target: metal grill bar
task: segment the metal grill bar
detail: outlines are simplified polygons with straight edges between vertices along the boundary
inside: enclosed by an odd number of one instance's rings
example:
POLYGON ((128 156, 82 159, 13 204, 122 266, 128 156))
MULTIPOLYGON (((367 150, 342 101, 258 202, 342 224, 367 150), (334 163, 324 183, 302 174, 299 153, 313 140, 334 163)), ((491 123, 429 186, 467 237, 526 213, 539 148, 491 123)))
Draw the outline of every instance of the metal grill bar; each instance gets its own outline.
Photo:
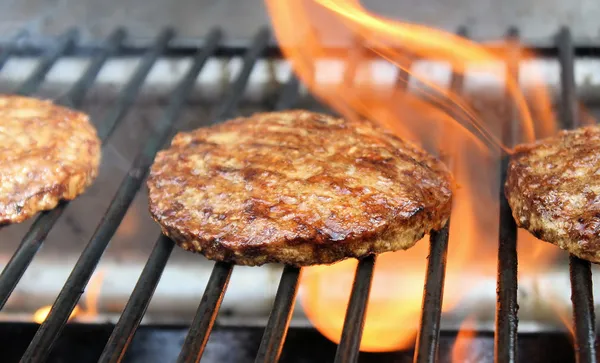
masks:
MULTIPOLYGON (((344 322, 341 338, 336 352, 335 363, 349 363, 356 362, 358 359, 363 330, 376 257, 372 255, 362 259, 358 262, 344 322)), ((360 62, 367 52, 360 38, 354 38, 352 47, 349 51, 349 63, 344 71, 342 83, 343 87, 353 87, 356 75, 360 62)), ((362 117, 353 112, 346 103, 344 106, 343 114, 347 115, 347 117, 362 117)))
MULTIPOLYGON (((283 271, 271 313, 265 329, 255 362, 257 363, 262 362, 277 362, 281 353, 294 308, 299 283, 299 279, 301 271, 299 267, 286 266, 283 271)), ((298 97, 299 81, 293 74, 291 78, 283 88, 281 95, 275 107, 276 110, 283 110, 292 108, 298 97)))
MULTIPOLYGON (((98 225, 94 234, 82 253, 53 306, 46 321, 41 325, 24 355, 26 361, 36 362, 41 361, 46 357, 70 316, 109 242, 116 231, 141 185, 156 154, 160 148, 167 140, 172 132, 175 120, 177 120, 187 95, 180 89, 172 95, 171 101, 154 135, 147 141, 142 150, 135 159, 127 175, 123 180, 111 202, 106 213, 98 225)), ((206 60, 210 54, 205 53, 206 60)))
POLYGON ((370 292, 376 257, 375 255, 371 255, 360 260, 357 266, 356 273, 346 314, 340 342, 336 352, 334 363, 352 363, 358 360, 360 344, 362 336, 368 300, 370 292))
POLYGON ((450 219, 445 227, 438 232, 432 230, 430 238, 430 250, 428 260, 428 268, 426 273, 420 329, 417 339, 414 362, 425 362, 432 363, 437 360, 437 356, 440 327, 440 321, 443 298, 449 231, 450 219))
POLYGON ((157 241, 150 256, 117 324, 111 334, 98 362, 100 363, 113 362, 121 362, 145 313, 161 277, 172 251, 175 243, 165 236, 161 236, 157 241))
POLYGON ((105 142, 108 140, 116 128, 124 118, 127 112, 137 97, 150 71, 156 62, 159 56, 165 52, 169 43, 175 35, 174 30, 170 28, 166 28, 159 33, 152 45, 144 55, 139 65, 130 79, 120 93, 115 106, 110 112, 104 121, 98 125, 97 131, 99 138, 105 142))
POLYGON ((10 57, 11 57, 15 47, 18 40, 25 36, 27 32, 23 29, 22 29, 11 39, 6 47, 1 50, 0 55, 0 70, 2 69, 10 57))
MULTIPOLYGON (((464 85, 464 74, 453 71, 451 77, 450 86, 450 90, 456 94, 462 93, 464 85)), ((458 35, 464 38, 469 38, 467 27, 462 26, 457 29, 457 35, 458 35)))
POLYGON ((353 44, 349 50, 348 57, 349 61, 345 69, 343 74, 343 78, 341 83, 343 87, 352 87, 354 83, 357 71, 361 61, 367 52, 367 50, 362 43, 362 39, 359 37, 355 37, 353 40, 353 44))
POLYGON ((561 108, 560 106, 562 126, 567 129, 571 129, 579 127, 577 97, 574 70, 574 48, 570 31, 566 28, 562 28, 557 37, 557 44, 559 52, 559 61, 561 68, 561 108))
MULTIPOLYGON (((518 318, 517 313, 518 309, 517 300, 517 267, 518 263, 517 254, 517 227, 507 200, 504 193, 504 187, 509 159, 508 155, 503 155, 501 163, 501 175, 499 193, 500 202, 498 259, 497 296, 495 330, 495 361, 499 363, 515 362, 517 358, 517 336, 518 318)), ((516 123, 514 118, 507 122, 503 131, 503 143, 512 144, 513 133, 516 123)), ((516 59, 512 58, 507 61, 507 73, 513 80, 518 80, 518 67, 514 66, 516 59)), ((510 43, 515 44, 519 33, 514 29, 510 29, 507 38, 510 43)), ((506 100, 509 110, 514 109, 508 96, 506 100)))
POLYGON ((75 42, 79 34, 78 30, 75 27, 65 32, 60 38, 58 43, 55 48, 48 51, 41 59, 37 67, 24 83, 15 91, 16 94, 23 95, 29 95, 36 91, 39 86, 44 80, 50 70, 56 62, 75 42))
MULTIPOLYGON (((594 300, 592 289, 592 275, 590 262, 580 259, 574 255, 570 255, 571 298, 573 305, 573 314, 575 329, 575 342, 576 362, 581 363, 597 362, 596 347, 594 300)), ((571 129, 579 126, 575 80, 574 75, 574 48, 570 31, 566 28, 562 28, 558 35, 557 40, 559 51, 559 60, 561 67, 561 112, 563 127, 571 129)))
POLYGON ((496 362, 515 362, 517 351, 517 331, 518 321, 517 312, 518 308, 517 301, 517 254, 516 250, 517 228, 513 218, 510 207, 503 192, 503 186, 506 180, 506 174, 509 160, 509 156, 504 156, 502 162, 500 197, 500 224, 499 241, 498 264, 498 277, 497 286, 498 298, 496 307, 495 352, 496 362))
MULTIPOLYGON (((166 265, 174 245, 172 241, 164 236, 160 236, 157 241, 132 294, 116 326, 112 333, 100 358, 99 362, 119 362, 123 357, 127 348, 131 341, 143 317, 166 265)), ((179 99, 181 95, 189 94, 201 69, 210 55, 214 54, 221 36, 220 31, 214 31, 207 39, 205 48, 198 52, 192 66, 175 92, 175 96, 179 99)))
MULTIPOLYGON (((355 37, 353 40, 353 45, 350 47, 348 57, 349 61, 345 68, 342 78, 341 87, 348 89, 354 88, 354 83, 357 71, 361 61, 367 52, 367 50, 364 46, 360 37, 355 37)), ((337 107, 340 108, 339 112, 346 117, 351 119, 363 116, 356 113, 350 106, 347 101, 338 103, 337 107)), ((341 102, 344 99, 340 99, 341 102)))
MULTIPOLYGON (((214 267, 201 301, 179 356, 177 362, 196 362, 200 360, 207 342, 233 269, 233 264, 217 262, 214 267)), ((242 70, 228 92, 225 98, 212 119, 213 123, 229 118, 235 114, 240 99, 248 82, 250 74, 259 57, 263 54, 268 44, 270 33, 267 28, 263 28, 256 35, 249 50, 244 57, 242 70)))
POLYGON ((266 50, 270 37, 270 32, 268 28, 261 28, 255 37, 249 50, 244 56, 242 70, 232 86, 228 90, 223 102, 218 107, 213 117, 214 122, 223 121, 231 117, 235 114, 238 104, 242 96, 252 70, 257 60, 266 50))
POLYGON ((291 78, 283 87, 281 95, 278 100, 274 108, 276 110, 283 110, 288 109, 294 106, 299 96, 299 90, 300 84, 298 79, 292 74, 291 78))
POLYGON ((570 264, 571 288, 572 291, 571 298, 573 305, 573 314, 575 329, 575 345, 576 359, 577 363, 597 362, 596 349, 595 317, 592 287, 592 276, 590 262, 580 259, 575 256, 571 255, 569 260, 570 264))
POLYGON ((232 264, 221 262, 215 264, 198 309, 190 327, 179 356, 177 360, 178 363, 199 362, 207 342, 227 287, 233 268, 232 264))
POLYGON ((286 266, 282 274, 275 300, 259 349, 255 362, 275 363, 279 360, 294 308, 296 296, 298 289, 301 268, 286 266))
MULTIPOLYGON (((175 243, 164 235, 159 237, 128 302, 100 358, 99 362, 120 362, 123 358, 126 351, 143 317, 166 265, 175 243)), ((280 107, 285 108, 289 105, 293 104, 297 95, 293 91, 297 92, 298 84, 297 79, 292 78, 289 83, 285 86, 279 101, 280 107)))
MULTIPOLYGON (((21 361, 43 362, 66 323, 106 248, 138 190, 156 153, 168 138, 197 76, 208 57, 216 52, 220 33, 215 30, 208 38, 205 48, 198 52, 193 66, 174 92, 155 137, 151 138, 137 157, 90 241, 86 247, 54 304, 48 318, 37 332, 21 361)), ((515 362, 517 357, 517 228, 503 192, 508 163, 508 156, 502 159, 500 201, 500 227, 498 257, 498 298, 496 314, 495 362, 515 362)), ((157 241, 130 299, 100 358, 100 362, 120 362, 140 323, 171 254, 174 243, 162 235, 157 241)), ((415 362, 434 362, 436 358, 448 241, 448 225, 440 231, 432 233, 420 328, 415 353, 415 362)), ((595 322, 590 263, 570 255, 570 264, 577 358, 577 362, 596 362, 595 322)), ((225 293, 233 268, 233 264, 218 262, 214 268, 177 362, 196 362, 200 360, 225 293)), ((357 362, 376 257, 370 256, 359 261, 347 310, 341 339, 334 362, 357 362)), ((274 304, 255 362, 276 362, 280 355, 293 311, 300 273, 300 268, 285 266, 274 304)), ((54 210, 44 213, 37 219, 0 277, 0 309, 2 308, 50 230, 68 203, 63 203, 54 210)), ((161 34, 118 99, 117 105, 98 132, 104 143, 124 116, 136 97, 148 73, 173 36, 173 31, 167 30, 161 34)), ((557 38, 561 68, 562 121, 567 128, 578 127, 577 103, 574 76, 574 49, 569 31, 565 27, 557 38)), ((268 46, 269 32, 263 28, 256 36, 252 46, 244 55, 243 68, 210 119, 212 124, 234 115, 256 61, 268 46)), ((109 56, 119 48, 125 36, 124 30, 118 29, 108 39, 98 55, 94 57, 84 74, 58 102, 69 107, 78 107, 109 56)), ((72 29, 61 36, 54 49, 44 55, 38 66, 17 92, 24 95, 35 92, 55 63, 77 39, 77 29, 72 29)), ((299 81, 294 77, 283 88, 275 108, 281 110, 289 108, 298 96, 299 81)), ((506 145, 515 141, 515 121, 504 131, 503 140, 506 145)), ((451 89, 456 91, 462 88, 463 78, 453 73, 451 89)), ((509 74, 517 80, 519 68, 508 61, 509 74)), ((9 56, 11 52, 8 47, 0 55, 0 68, 9 56)), ((398 81, 405 85, 409 75, 402 70, 398 81)), ((518 36, 515 30, 511 30, 508 37, 515 40, 518 36)))
POLYGON ((67 107, 78 107, 82 102, 88 89, 92 85, 101 69, 109 57, 113 55, 121 45, 126 35, 124 28, 118 28, 111 34, 97 56, 93 58, 83 75, 71 88, 66 94, 56 102, 67 107))
MULTIPOLYGON (((440 232, 432 231, 430 238, 430 249, 424 290, 420 328, 417 338, 414 358, 414 362, 425 362, 432 363, 436 361, 439 343, 440 321, 442 308, 446 266, 450 221, 449 219, 446 225, 440 232)), ((450 84, 451 93, 458 94, 463 90, 464 78, 463 74, 452 72, 450 84)), ((460 36, 467 37, 467 29, 460 27, 457 33, 460 36)))
MULTIPOLYGON (((42 213, 36 219, 7 264, 0 275, 0 309, 3 308, 10 295, 28 267, 51 229, 61 215, 69 202, 62 202, 55 209, 42 213)), ((166 47, 173 34, 172 30, 168 29, 160 33, 153 45, 146 54, 129 82, 119 95, 119 99, 114 109, 98 127, 98 135, 104 144, 117 126, 123 119, 138 93, 152 66, 166 47)), ((87 78, 85 74, 82 78, 87 78)))
POLYGON ((405 69, 400 68, 396 79, 395 85, 395 89, 398 91, 405 91, 408 87, 410 80, 410 76, 409 72, 405 69))

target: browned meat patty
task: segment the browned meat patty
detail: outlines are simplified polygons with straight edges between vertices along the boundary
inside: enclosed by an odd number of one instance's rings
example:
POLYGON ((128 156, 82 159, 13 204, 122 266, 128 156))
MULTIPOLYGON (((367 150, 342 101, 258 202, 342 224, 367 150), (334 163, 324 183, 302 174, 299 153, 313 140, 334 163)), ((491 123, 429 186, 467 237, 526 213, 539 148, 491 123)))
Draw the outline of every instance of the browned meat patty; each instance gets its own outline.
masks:
POLYGON ((100 160, 100 142, 93 127, 89 122, 87 115, 62 107, 56 106, 52 102, 16 96, 0 95, 0 224, 20 222, 32 216, 37 212, 54 208, 61 199, 69 200, 74 198, 85 190, 96 177, 100 160))
POLYGON ((505 192, 517 224, 526 229, 542 240, 553 243, 579 257, 594 262, 600 262, 600 129, 596 127, 588 127, 570 131, 564 131, 553 137, 531 144, 517 147, 509 167, 505 192))
POLYGON ((260 265, 271 261, 297 265, 329 264, 349 257, 362 257, 370 254, 409 248, 432 229, 439 229, 447 222, 451 207, 451 182, 449 174, 441 163, 424 152, 366 121, 350 121, 305 111, 290 111, 256 114, 247 118, 238 118, 222 124, 176 135, 169 148, 158 154, 148 179, 150 212, 165 233, 185 249, 201 253, 211 259, 246 265, 260 265))

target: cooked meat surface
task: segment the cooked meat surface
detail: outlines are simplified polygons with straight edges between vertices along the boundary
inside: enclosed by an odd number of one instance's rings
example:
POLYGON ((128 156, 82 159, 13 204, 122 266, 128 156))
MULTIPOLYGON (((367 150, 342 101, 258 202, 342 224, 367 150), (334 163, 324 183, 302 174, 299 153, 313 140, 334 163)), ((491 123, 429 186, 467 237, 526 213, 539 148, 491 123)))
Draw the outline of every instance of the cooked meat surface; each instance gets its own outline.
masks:
POLYGON ((553 137, 531 144, 517 147, 509 165, 505 192, 517 224, 542 240, 553 243, 579 257, 596 263, 600 262, 600 129, 596 127, 587 127, 571 131, 564 131, 553 137))
POLYGON ((100 159, 100 144, 95 131, 85 114, 55 105, 51 102, 24 97, 3 95, 0 99, 0 224, 20 222, 32 216, 37 212, 54 208, 60 200, 69 200, 74 198, 85 190, 96 177, 100 159))
POLYGON ((440 228, 448 221, 451 205, 451 181, 449 173, 440 162, 414 146, 399 139, 368 121, 350 121, 305 111, 289 111, 257 114, 247 118, 239 118, 214 126, 176 135, 170 147, 157 155, 148 180, 150 212, 165 233, 185 249, 201 253, 211 259, 246 265, 260 265, 271 261, 300 266, 332 263, 348 257, 361 257, 371 254, 410 248, 430 230, 440 228))

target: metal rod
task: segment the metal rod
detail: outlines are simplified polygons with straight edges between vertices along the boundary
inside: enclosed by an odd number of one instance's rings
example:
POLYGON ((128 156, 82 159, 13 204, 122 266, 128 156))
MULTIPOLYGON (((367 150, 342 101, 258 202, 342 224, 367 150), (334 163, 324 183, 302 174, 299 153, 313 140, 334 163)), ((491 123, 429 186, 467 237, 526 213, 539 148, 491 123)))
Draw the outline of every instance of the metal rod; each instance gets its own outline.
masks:
MULTIPOLYGON (((0 310, 4 307, 8 298, 24 274, 49 232, 63 212, 69 202, 62 202, 52 210, 41 213, 34 222, 0 275, 0 310)), ((173 30, 168 29, 160 33, 150 49, 146 54, 125 88, 120 92, 116 106, 100 125, 98 129, 98 135, 104 144, 117 126, 123 119, 138 93, 152 66, 156 61, 158 57, 164 50, 168 42, 173 36, 173 30)))
POLYGON ((215 263, 215 264, 197 311, 185 340, 177 362, 182 363, 199 362, 207 342, 227 287, 233 268, 231 264, 220 262, 215 263))
MULTIPOLYGON (((437 354, 438 350, 441 312, 445 279, 446 263, 448 244, 448 238, 450 219, 444 228, 438 232, 432 231, 430 238, 430 250, 428 260, 428 267, 425 280, 420 327, 416 342, 416 347, 413 359, 414 362, 426 362, 431 363, 437 361, 437 354)), ((463 91, 464 79, 463 74, 453 71, 450 82, 450 91, 454 94, 459 94, 463 91)), ((464 27, 460 27, 457 32, 458 36, 467 37, 467 29, 464 27)), ((453 112, 452 117, 456 119, 460 117, 459 113, 453 112)), ((410 80, 406 74, 406 84, 410 80)), ((439 150, 435 150, 436 154, 439 154, 439 150)))
POLYGON ((432 231, 430 238, 430 249, 424 290, 421 321, 420 328, 417 338, 416 347, 414 357, 414 362, 423 362, 432 363, 436 361, 437 357, 440 327, 440 322, 443 298, 447 256, 450 220, 445 227, 439 231, 432 231))
MULTIPOLYGON (((346 66, 343 73, 341 82, 338 87, 345 90, 355 90, 355 86, 356 74, 362 61, 367 51, 363 43, 363 39, 357 36, 353 40, 348 53, 348 61, 346 62, 346 66)), ((340 114, 349 119, 356 119, 362 117, 351 105, 351 101, 340 99, 341 102, 338 105, 340 114)))
MULTIPOLYGON (((99 361, 100 362, 120 362, 122 359, 144 315, 149 303, 166 265, 174 244, 171 240, 164 236, 160 236, 157 241, 154 250, 150 256, 129 300, 116 326, 111 335, 99 361)), ((192 67, 184 79, 189 80, 195 80, 198 72, 197 67, 192 67)), ((213 33, 213 37, 209 37, 209 41, 208 46, 214 48, 218 39, 214 37, 217 33, 213 33)), ((203 53, 198 51, 197 61, 202 61, 203 53)))
POLYGON ((121 362, 145 313, 157 286, 173 249, 175 243, 165 236, 160 236, 157 241, 136 285, 129 300, 106 345, 98 362, 100 363, 115 362, 121 362))
POLYGON ((396 78, 395 83, 394 92, 399 92, 403 93, 407 91, 410 81, 410 74, 408 70, 408 68, 412 65, 412 61, 411 59, 410 64, 406 64, 405 68, 399 68, 398 70, 398 74, 396 78))
POLYGON ((259 349, 255 362, 275 363, 279 360, 294 308, 299 282, 300 272, 300 268, 290 266, 286 266, 282 274, 275 300, 259 349))
MULTIPOLYGON (((357 267, 350 297, 346 312, 341 339, 336 352, 335 363, 352 363, 358 360, 360 345, 362 337, 365 320, 366 312, 373 274, 376 255, 372 255, 359 260, 357 267)), ((344 72, 341 87, 353 87, 354 80, 360 63, 366 51, 361 39, 356 36, 353 40, 353 45, 348 54, 349 62, 344 72)), ((347 117, 361 117, 345 103, 342 113, 347 117)))
POLYGON ((56 62, 73 44, 76 40, 79 33, 76 28, 71 28, 62 35, 61 36, 56 46, 45 54, 44 54, 39 63, 31 75, 27 79, 15 92, 16 94, 25 96, 34 93, 39 87, 45 79, 46 76, 56 62))
POLYGON ((80 107, 81 104, 88 90, 92 85, 101 69, 110 56, 112 56, 121 46, 126 34, 125 30, 122 28, 118 28, 110 35, 101 49, 99 54, 95 57, 94 57, 84 73, 65 95, 56 102, 67 107, 80 107))
MULTIPOLYGON (((300 268, 290 266, 286 266, 283 271, 274 303, 269 319, 266 326, 255 362, 277 362, 281 353, 293 311, 299 282, 300 268)), ((299 81, 293 73, 290 80, 284 85, 280 96, 275 108, 277 110, 284 110, 293 106, 298 98, 299 85, 299 81)))
MULTIPOLYGON (((462 92, 464 87, 464 74, 453 71, 452 74, 450 84, 450 90, 457 94, 462 92)), ((469 38, 468 29, 464 26, 460 26, 457 31, 457 35, 465 38, 469 38)))
POLYGON ((268 28, 264 27, 261 28, 253 39, 251 48, 245 54, 243 58, 243 66, 239 75, 231 87, 229 87, 222 103, 217 108, 213 116, 214 121, 222 121, 233 116, 237 108, 237 105, 242 97, 251 72, 258 57, 263 54, 268 45, 270 37, 270 32, 268 28))
POLYGON ((503 192, 503 188, 506 178, 506 171, 509 161, 508 157, 504 157, 502 161, 502 174, 500 196, 500 225, 498 259, 498 271, 497 290, 498 298, 496 307, 495 348, 495 362, 515 362, 517 354, 517 332, 518 320, 517 313, 518 309, 517 300, 517 228, 511 212, 510 207, 503 192))
MULTIPOLYGON (((517 234, 517 227, 507 200, 504 193, 504 187, 509 160, 509 155, 504 155, 501 162, 501 180, 499 194, 500 201, 499 232, 497 291, 497 296, 495 326, 495 362, 501 363, 516 362, 517 356, 517 336, 518 320, 517 287, 518 283, 517 234)), ((506 101, 509 105, 511 119, 505 125, 503 132, 503 143, 510 145, 514 142, 515 134, 514 130, 517 126, 518 119, 514 114, 514 106, 507 92, 506 101)), ((514 64, 516 59, 511 58, 507 62, 507 72, 514 80, 518 80, 518 68, 514 64)), ((510 29, 507 37, 509 42, 514 42, 519 38, 516 29, 510 29)))
POLYGON ((18 41, 28 33, 25 29, 21 29, 9 42, 9 44, 5 47, 4 47, 0 53, 0 70, 2 69, 8 60, 12 55, 18 41))
POLYGON ((340 343, 337 349, 334 363, 352 363, 358 360, 360 346, 365 319, 368 300, 370 292, 376 256, 372 255, 359 261, 346 314, 340 343))
POLYGON ((150 71, 156 62, 159 56, 165 52, 169 43, 173 39, 175 32, 170 28, 166 28, 159 33, 152 45, 144 55, 140 63, 135 72, 129 80, 126 85, 120 93, 115 105, 102 123, 99 124, 97 131, 100 138, 105 142, 112 134, 116 128, 124 118, 127 112, 137 97, 150 71))
MULTIPOLYGON (((202 355, 213 325, 226 289, 233 266, 226 263, 219 262, 215 265, 202 299, 179 356, 177 362, 198 362, 202 355)), ((257 60, 263 53, 267 47, 270 34, 267 28, 263 28, 255 36, 251 47, 243 58, 243 68, 222 103, 214 114, 212 121, 218 122, 234 115, 238 104, 248 82, 250 74, 257 60)))
POLYGON ((299 88, 300 84, 298 78, 293 74, 290 79, 282 88, 281 95, 278 100, 275 106, 275 110, 285 110, 293 107, 297 100, 299 95, 299 88))
MULTIPOLYGON (((581 363, 597 362, 596 347, 595 317, 591 267, 589 262, 570 255, 571 298, 573 305, 573 313, 575 336, 575 344, 576 362, 581 363)), ((561 120, 563 128, 572 129, 579 126, 575 78, 574 73, 574 48, 569 28, 562 28, 557 37, 559 53, 559 60, 561 67, 561 120)))
POLYGON ((581 363, 586 363, 597 362, 596 347, 595 317, 592 284, 592 275, 590 262, 577 258, 576 256, 570 255, 571 297, 573 305, 573 314, 575 329, 575 344, 576 362, 581 363))
POLYGON ((561 29, 557 37, 557 44, 559 52, 559 62, 561 66, 561 118, 564 128, 571 129, 575 128, 579 126, 576 88, 574 70, 574 47, 569 29, 565 27, 561 29))
POLYGON ((53 306, 46 321, 41 325, 24 355, 23 361, 30 362, 39 362, 45 359, 66 323, 98 263, 109 242, 116 231, 141 185, 156 154, 160 148, 167 140, 180 113, 188 94, 195 83, 197 75, 207 60, 215 51, 220 32, 214 30, 209 37, 213 40, 213 46, 204 48, 192 68, 195 74, 189 73, 187 78, 180 83, 175 91, 154 135, 146 143, 142 150, 135 159, 131 168, 119 187, 105 214, 92 237, 82 253, 53 306))
POLYGON ((343 73, 342 87, 349 88, 355 87, 354 86, 357 72, 362 61, 363 61, 367 51, 363 44, 363 39, 357 36, 352 41, 352 45, 350 49, 349 48, 348 61, 346 67, 343 73))

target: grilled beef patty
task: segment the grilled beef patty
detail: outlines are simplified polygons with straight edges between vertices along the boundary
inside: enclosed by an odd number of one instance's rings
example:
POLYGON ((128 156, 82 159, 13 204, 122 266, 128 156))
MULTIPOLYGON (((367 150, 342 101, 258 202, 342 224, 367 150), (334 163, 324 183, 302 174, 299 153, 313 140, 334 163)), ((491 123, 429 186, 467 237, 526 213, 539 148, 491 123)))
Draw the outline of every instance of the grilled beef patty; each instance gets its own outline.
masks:
POLYGON ((100 160, 100 142, 93 127, 89 122, 87 115, 56 105, 48 101, 16 96, 0 96, 0 224, 21 222, 38 212, 54 208, 61 199, 71 200, 84 191, 96 177, 100 160))
POLYGON ((150 212, 164 233, 185 249, 201 253, 210 259, 246 265, 260 265, 271 261, 300 266, 331 263, 350 257, 361 257, 371 254, 410 248, 430 230, 440 228, 448 221, 451 205, 451 186, 450 175, 441 163, 424 152, 367 121, 350 121, 305 111, 289 111, 257 114, 247 118, 238 118, 221 124, 176 135, 169 148, 158 153, 148 180, 150 212))
POLYGON ((587 127, 571 131, 564 131, 555 136, 533 144, 518 146, 509 166, 505 191, 515 219, 519 226, 528 230, 538 238, 556 245, 583 259, 598 263, 600 259, 600 129, 596 127, 587 127))

